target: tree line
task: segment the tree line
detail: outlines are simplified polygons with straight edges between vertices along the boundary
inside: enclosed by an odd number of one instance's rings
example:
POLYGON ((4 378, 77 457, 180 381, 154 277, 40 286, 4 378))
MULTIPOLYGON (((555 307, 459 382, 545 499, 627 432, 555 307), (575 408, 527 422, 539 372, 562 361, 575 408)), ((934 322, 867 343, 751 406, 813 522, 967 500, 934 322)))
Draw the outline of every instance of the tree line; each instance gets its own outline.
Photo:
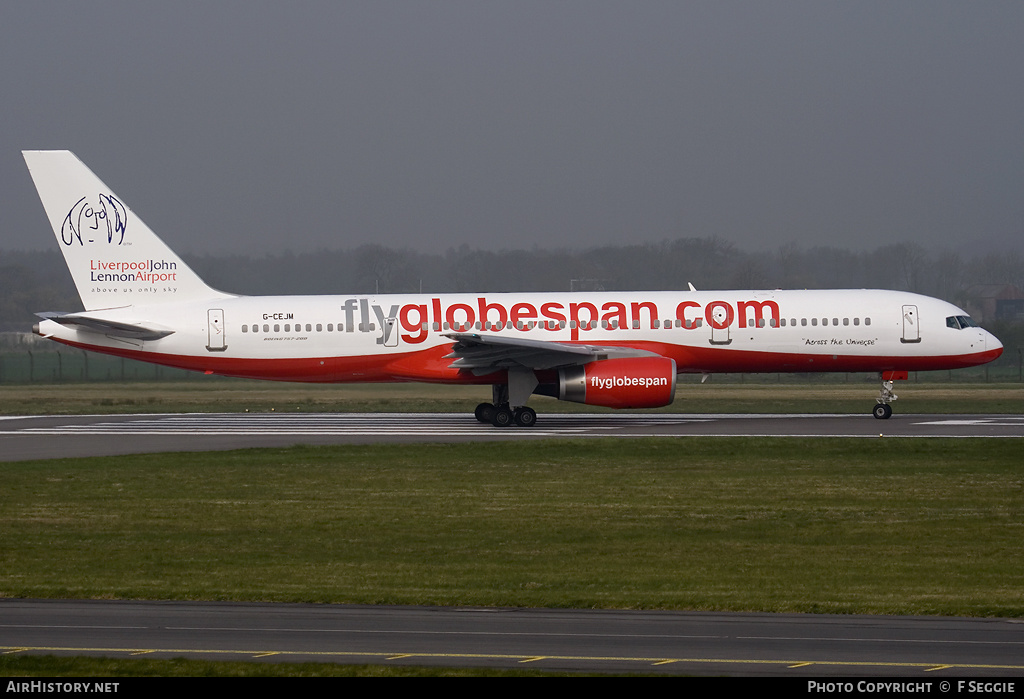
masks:
MULTIPOLYGON (((563 248, 489 251, 463 245, 438 254, 368 244, 344 250, 272 254, 255 257, 239 255, 183 255, 184 260, 211 286, 229 292, 249 295, 402 293, 671 290, 688 288, 689 282, 699 289, 830 288, 883 288, 912 291, 942 298, 962 306, 969 305, 971 291, 982 284, 1012 284, 1024 289, 1024 261, 1017 251, 968 255, 946 249, 934 250, 915 243, 897 243, 862 252, 833 247, 784 246, 770 251, 748 250, 720 238, 683 238, 653 243, 573 249, 563 248)), ((81 311, 81 305, 59 251, 23 252, 0 252, 0 331, 27 331, 37 311, 81 311)))

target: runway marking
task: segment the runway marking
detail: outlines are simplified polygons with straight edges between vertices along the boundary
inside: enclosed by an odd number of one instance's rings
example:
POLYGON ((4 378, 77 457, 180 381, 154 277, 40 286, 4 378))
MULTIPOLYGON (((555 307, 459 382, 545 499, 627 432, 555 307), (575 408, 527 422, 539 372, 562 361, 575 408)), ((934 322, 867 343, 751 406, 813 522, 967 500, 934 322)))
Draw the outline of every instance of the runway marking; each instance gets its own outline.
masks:
POLYGON ((609 421, 610 415, 561 415, 548 417, 551 426, 528 430, 500 429, 476 423, 462 414, 401 414, 354 415, 338 414, 244 414, 145 416, 140 419, 114 420, 82 425, 67 424, 0 431, 3 435, 26 434, 67 435, 130 435, 145 436, 168 435, 201 436, 425 436, 506 437, 525 434, 531 436, 591 436, 631 428, 645 428, 669 423, 674 425, 712 421, 710 418, 681 418, 677 416, 645 416, 639 419, 609 421), (411 424, 414 417, 419 424, 411 424))
MULTIPOLYGON (((516 631, 428 630, 422 629, 372 629, 353 627, 339 627, 319 629, 281 626, 192 626, 168 625, 161 627, 170 631, 211 632, 284 633, 300 633, 385 635, 462 636, 559 638, 565 637, 576 638, 616 639, 634 641, 644 639, 675 639, 679 640, 710 639, 728 639, 733 637, 725 634, 603 633, 516 631)), ((949 639, 867 636, 826 636, 736 635, 737 640, 799 641, 856 643, 861 642, 869 643, 975 645, 1013 646, 1024 645, 1024 641, 1008 640, 949 639)), ((137 630, 149 628, 145 626, 88 625, 0 624, 0 628, 33 629, 98 629, 137 630)))
POLYGON ((819 642, 826 641, 846 643, 866 642, 873 643, 887 643, 908 644, 912 643, 931 644, 972 645, 988 645, 1011 646, 1024 645, 1024 641, 1006 641, 933 639, 923 638, 895 638, 873 637, 866 636, 860 637, 801 636, 779 636, 737 636, 736 639, 745 640, 792 641, 806 641, 819 642))
MULTIPOLYGON (((340 628, 314 629, 299 627, 210 626, 166 626, 166 630, 179 631, 273 633, 314 633, 337 634, 396 635, 512 637, 575 638, 626 639, 632 641, 640 639, 729 639, 728 635, 696 634, 640 634, 606 633, 552 632, 527 631, 523 632, 499 631, 442 630, 340 628)), ((14 628, 52 628, 44 626, 21 625, 14 628)), ((67 628, 93 628, 83 626, 67 628)), ((143 627, 125 627, 129 628, 145 628, 143 627)))
POLYGON ((547 661, 564 662, 602 662, 638 663, 653 666, 668 664, 762 665, 783 666, 790 669, 812 666, 913 669, 918 669, 925 672, 946 669, 1009 671, 1024 671, 1024 665, 909 663, 905 662, 816 660, 719 658, 668 658, 664 657, 525 655, 475 653, 407 653, 364 651, 314 651, 159 648, 146 649, 130 648, 96 647, 43 646, 39 647, 0 647, 0 651, 51 653, 55 652, 86 653, 124 653, 130 655, 155 654, 232 655, 254 658, 270 656, 333 658, 341 659, 364 658, 379 658, 385 660, 402 660, 418 658, 429 660, 441 659, 456 660, 494 660, 524 663, 547 661))
POLYGON ((698 416, 674 414, 625 414, 559 413, 544 415, 536 428, 496 428, 459 413, 390 413, 368 414, 325 413, 192 413, 188 414, 157 414, 77 416, 33 416, 16 418, 26 423, 12 430, 8 422, 0 436, 49 436, 202 437, 242 438, 253 437, 294 437, 297 443, 309 437, 379 439, 406 438, 424 440, 507 440, 549 438, 652 438, 693 436, 710 437, 882 438, 1024 438, 1024 416, 950 416, 947 420, 930 416, 906 416, 898 422, 880 423, 869 415, 803 414, 711 414, 698 416), (822 431, 812 431, 829 417, 842 420, 840 433, 834 424, 822 431), (938 428, 934 434, 908 433, 916 428, 938 428), (799 432, 791 429, 801 421, 799 432))
POLYGON ((1018 427, 1024 424, 1024 417, 1003 416, 999 417, 991 417, 981 418, 940 420, 920 422, 915 424, 928 425, 970 426, 1003 426, 1018 427))

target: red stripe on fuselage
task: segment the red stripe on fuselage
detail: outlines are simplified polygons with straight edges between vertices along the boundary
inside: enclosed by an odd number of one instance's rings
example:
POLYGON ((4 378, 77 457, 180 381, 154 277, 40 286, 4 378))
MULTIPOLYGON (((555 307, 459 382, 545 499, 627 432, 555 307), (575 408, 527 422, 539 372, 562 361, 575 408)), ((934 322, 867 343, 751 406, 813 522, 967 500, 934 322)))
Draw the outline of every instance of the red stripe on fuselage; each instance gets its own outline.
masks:
MULTIPOLYGON (((450 368, 451 359, 445 358, 453 345, 446 344, 412 352, 346 357, 281 358, 238 358, 213 355, 178 355, 121 348, 101 347, 64 340, 56 340, 66 345, 111 355, 183 369, 234 377, 300 382, 337 383, 380 383, 413 381, 437 383, 485 384, 505 382, 504 370, 483 377, 450 368)), ((602 345, 628 347, 643 350, 674 359, 679 373, 863 372, 944 370, 981 365, 997 358, 1002 354, 1002 348, 964 355, 920 356, 868 356, 769 352, 679 345, 657 342, 607 342, 602 345)))

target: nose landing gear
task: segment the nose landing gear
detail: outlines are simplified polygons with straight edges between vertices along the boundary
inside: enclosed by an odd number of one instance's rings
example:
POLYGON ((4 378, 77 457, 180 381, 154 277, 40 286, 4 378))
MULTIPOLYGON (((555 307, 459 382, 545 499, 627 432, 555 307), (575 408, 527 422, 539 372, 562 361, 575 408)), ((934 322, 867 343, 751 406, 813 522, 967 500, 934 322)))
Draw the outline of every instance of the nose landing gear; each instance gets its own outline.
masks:
POLYGON ((873 407, 872 414, 877 419, 887 419, 891 417, 892 413, 891 403, 899 398, 893 390, 894 380, 905 380, 908 376, 908 372, 904 371, 886 371, 881 374, 882 383, 880 392, 876 400, 877 404, 873 407))

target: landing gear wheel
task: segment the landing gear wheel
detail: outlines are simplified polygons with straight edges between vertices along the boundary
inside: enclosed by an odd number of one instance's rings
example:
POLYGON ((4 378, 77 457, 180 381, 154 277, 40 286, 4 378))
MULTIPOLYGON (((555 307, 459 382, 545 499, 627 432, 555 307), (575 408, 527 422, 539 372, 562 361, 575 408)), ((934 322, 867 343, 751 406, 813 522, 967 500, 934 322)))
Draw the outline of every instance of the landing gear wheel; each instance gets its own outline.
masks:
POLYGON ((491 420, 492 425, 496 427, 508 427, 513 423, 514 415, 507 405, 505 406, 498 406, 496 407, 491 420))
POLYGON ((475 416, 477 420, 483 423, 491 423, 494 415, 495 407, 492 403, 480 403, 475 410, 475 416))
POLYGON ((515 424, 521 427, 532 427, 536 422, 537 416, 535 411, 531 408, 525 406, 515 410, 514 417, 515 424))
POLYGON ((880 392, 877 398, 877 405, 873 408, 872 413, 876 419, 887 419, 891 417, 892 413, 891 403, 899 398, 893 390, 894 382, 894 378, 884 378, 893 375, 897 372, 883 372, 882 376, 883 380, 880 392))

